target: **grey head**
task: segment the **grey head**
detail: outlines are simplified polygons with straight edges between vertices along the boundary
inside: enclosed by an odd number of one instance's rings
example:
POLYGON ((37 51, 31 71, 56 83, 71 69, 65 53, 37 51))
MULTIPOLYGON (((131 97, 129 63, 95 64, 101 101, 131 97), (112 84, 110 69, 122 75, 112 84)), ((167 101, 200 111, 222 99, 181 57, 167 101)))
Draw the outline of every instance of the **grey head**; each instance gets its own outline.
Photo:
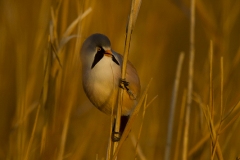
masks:
POLYGON ((119 65, 119 63, 114 56, 111 49, 111 43, 107 36, 104 35, 99 33, 95 33, 97 34, 93 34, 86 39, 83 44, 81 50, 81 59, 83 67, 87 67, 87 68, 91 67, 91 69, 102 59, 104 55, 106 55, 110 57, 112 57, 112 59, 115 63, 119 65))

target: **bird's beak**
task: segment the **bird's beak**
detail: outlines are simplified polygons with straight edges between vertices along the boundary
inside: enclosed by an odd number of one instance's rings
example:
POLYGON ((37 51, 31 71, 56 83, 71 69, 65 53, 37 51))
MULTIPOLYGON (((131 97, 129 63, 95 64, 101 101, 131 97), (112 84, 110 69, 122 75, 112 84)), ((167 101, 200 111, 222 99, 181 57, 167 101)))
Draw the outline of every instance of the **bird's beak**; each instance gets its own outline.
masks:
POLYGON ((112 57, 112 54, 111 50, 105 50, 105 51, 104 55, 110 57, 112 57))

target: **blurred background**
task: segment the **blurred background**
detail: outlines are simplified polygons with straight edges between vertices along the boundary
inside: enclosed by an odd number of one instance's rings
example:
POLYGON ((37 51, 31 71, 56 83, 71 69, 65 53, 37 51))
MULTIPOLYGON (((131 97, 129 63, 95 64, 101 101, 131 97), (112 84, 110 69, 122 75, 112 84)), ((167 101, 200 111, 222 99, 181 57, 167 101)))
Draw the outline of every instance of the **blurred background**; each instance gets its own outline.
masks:
MULTIPOLYGON (((112 43, 113 50, 123 54, 126 27, 131 4, 131 1, 115 1, 107 0, 103 1, 91 0, 87 1, 81 0, 77 1, 49 0, 36 1, 26 0, 22 1, 8 0, 1 0, 0 5, 0 142, 0 159, 62 159, 104 159, 106 155, 110 128, 110 117, 96 109, 87 98, 83 91, 81 79, 81 66, 79 52, 83 40, 93 33, 102 33, 108 36, 112 43), (77 21, 76 25, 71 25, 79 16, 89 9, 92 11, 83 18, 77 21)), ((131 139, 138 136, 140 126, 143 120, 143 126, 139 143, 143 155, 136 158, 141 159, 164 159, 168 132, 170 107, 178 59, 181 52, 185 54, 180 81, 173 126, 171 153, 170 159, 182 159, 183 135, 184 123, 180 128, 182 103, 186 96, 183 91, 187 89, 189 60, 190 36, 190 0, 143 0, 132 36, 129 60, 133 63, 139 74, 142 88, 145 89, 150 79, 153 78, 148 94, 148 101, 158 94, 157 99, 147 108, 144 120, 141 111, 128 138, 123 145, 119 154, 119 159, 135 159, 135 147, 131 139), (181 133, 181 138, 177 141, 177 133, 181 133)), ((209 59, 210 41, 212 41, 213 59, 213 102, 214 106, 213 117, 213 123, 217 126, 221 120, 220 99, 220 60, 223 56, 224 67, 223 100, 223 117, 227 116, 222 124, 222 128, 227 127, 219 136, 218 140, 224 159, 236 159, 240 154, 240 145, 238 107, 230 112, 240 99, 240 62, 240 0, 221 0, 217 1, 197 0, 196 5, 195 46, 195 54, 193 92, 201 100, 201 105, 208 106, 210 102, 209 87, 209 76, 210 70, 209 59)), ((210 131, 199 103, 193 99, 191 107, 188 140, 188 159, 211 159, 211 140, 209 135, 210 131)))

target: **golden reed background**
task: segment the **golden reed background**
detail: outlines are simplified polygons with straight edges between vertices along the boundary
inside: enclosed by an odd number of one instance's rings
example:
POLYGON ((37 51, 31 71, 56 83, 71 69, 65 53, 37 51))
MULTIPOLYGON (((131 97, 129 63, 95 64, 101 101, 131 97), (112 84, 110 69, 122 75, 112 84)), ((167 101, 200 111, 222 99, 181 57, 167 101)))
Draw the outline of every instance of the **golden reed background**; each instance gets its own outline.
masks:
MULTIPOLYGON (((109 37, 112 43, 112 48, 119 53, 123 53, 125 32, 131 1, 112 1, 108 0, 102 1, 92 0, 88 1, 78 0, 67 1, 47 0, 38 1, 26 0, 22 1, 8 0, 2 0, 0 12, 0 159, 56 159, 63 154, 63 159, 101 159, 105 157, 106 153, 110 127, 110 118, 93 107, 83 92, 81 84, 81 66, 79 56, 79 49, 84 39, 91 34, 97 32, 105 34, 109 37), (91 6, 92 10, 69 35, 64 36, 65 31, 76 18, 91 6), (67 41, 70 35, 74 35, 71 40, 67 41)), ((133 32, 130 54, 130 59, 137 69, 141 80, 142 88, 145 88, 150 78, 154 78, 148 95, 149 100, 156 95, 159 96, 146 111, 139 145, 146 159, 163 159, 165 150, 169 112, 176 69, 179 55, 182 50, 185 54, 175 114, 171 154, 171 159, 182 159, 183 138, 176 142, 177 132, 182 133, 184 126, 179 129, 181 103, 184 91, 187 87, 188 76, 189 38, 190 26, 189 1, 185 0, 143 0, 135 28, 133 32)), ((219 134, 219 143, 224 159, 236 159, 240 154, 240 131, 238 115, 239 111, 238 107, 228 114, 240 99, 240 31, 240 0, 222 0, 216 1, 196 0, 195 56, 193 90, 195 97, 200 97, 201 102, 193 100, 191 110, 189 134, 188 159, 211 159, 211 141, 209 137, 210 131, 200 105, 209 106, 209 61, 210 39, 213 43, 213 88, 214 116, 213 121, 215 125, 219 124, 221 112, 220 107, 220 57, 223 56, 224 65, 223 116, 229 115, 222 123, 222 128, 229 126, 219 134), (203 137, 207 137, 204 142, 203 137)), ((123 146, 119 155, 119 159, 134 159, 135 150, 131 140, 132 135, 137 136, 142 119, 141 111, 129 137, 123 146)))

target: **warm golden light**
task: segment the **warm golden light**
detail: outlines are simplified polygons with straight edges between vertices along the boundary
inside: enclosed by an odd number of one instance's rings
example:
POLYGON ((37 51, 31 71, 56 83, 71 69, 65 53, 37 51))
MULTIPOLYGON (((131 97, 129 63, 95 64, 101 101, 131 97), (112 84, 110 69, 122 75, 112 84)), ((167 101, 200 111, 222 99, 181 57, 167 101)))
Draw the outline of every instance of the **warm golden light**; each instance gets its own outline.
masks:
MULTIPOLYGON (((131 1, 100 1, 96 0, 88 1, 51 1, 47 0, 35 1, 28 0, 24 1, 5 0, 0 2, 0 136, 0 159, 44 159, 48 160, 63 159, 73 160, 86 159, 101 159, 106 157, 107 148, 110 131, 111 117, 104 114, 95 108, 87 98, 82 87, 81 68, 79 53, 83 40, 93 33, 102 33, 108 36, 111 41, 112 49, 119 53, 123 53, 126 28, 131 5, 131 1)), ((148 94, 148 102, 157 95, 158 96, 144 112, 144 120, 142 117, 143 109, 141 109, 128 138, 121 148, 118 159, 131 160, 135 158, 135 145, 141 124, 142 128, 137 151, 137 159, 155 160, 164 158, 167 141, 170 107, 173 97, 173 90, 180 52, 184 53, 178 91, 175 108, 170 153, 170 159, 178 160, 182 158, 182 150, 184 142, 183 134, 185 127, 185 110, 189 73, 188 75, 190 40, 190 1, 171 1, 167 0, 155 1, 143 0, 132 36, 129 59, 134 65, 138 72, 143 90, 145 89, 150 79, 153 78, 148 94)), ((194 35, 195 47, 192 99, 189 126, 187 159, 211 159, 212 154, 216 160, 222 154, 225 159, 236 159, 240 154, 239 124, 240 76, 240 31, 240 0, 222 0, 218 1, 196 0, 195 11, 195 31, 194 35)))

